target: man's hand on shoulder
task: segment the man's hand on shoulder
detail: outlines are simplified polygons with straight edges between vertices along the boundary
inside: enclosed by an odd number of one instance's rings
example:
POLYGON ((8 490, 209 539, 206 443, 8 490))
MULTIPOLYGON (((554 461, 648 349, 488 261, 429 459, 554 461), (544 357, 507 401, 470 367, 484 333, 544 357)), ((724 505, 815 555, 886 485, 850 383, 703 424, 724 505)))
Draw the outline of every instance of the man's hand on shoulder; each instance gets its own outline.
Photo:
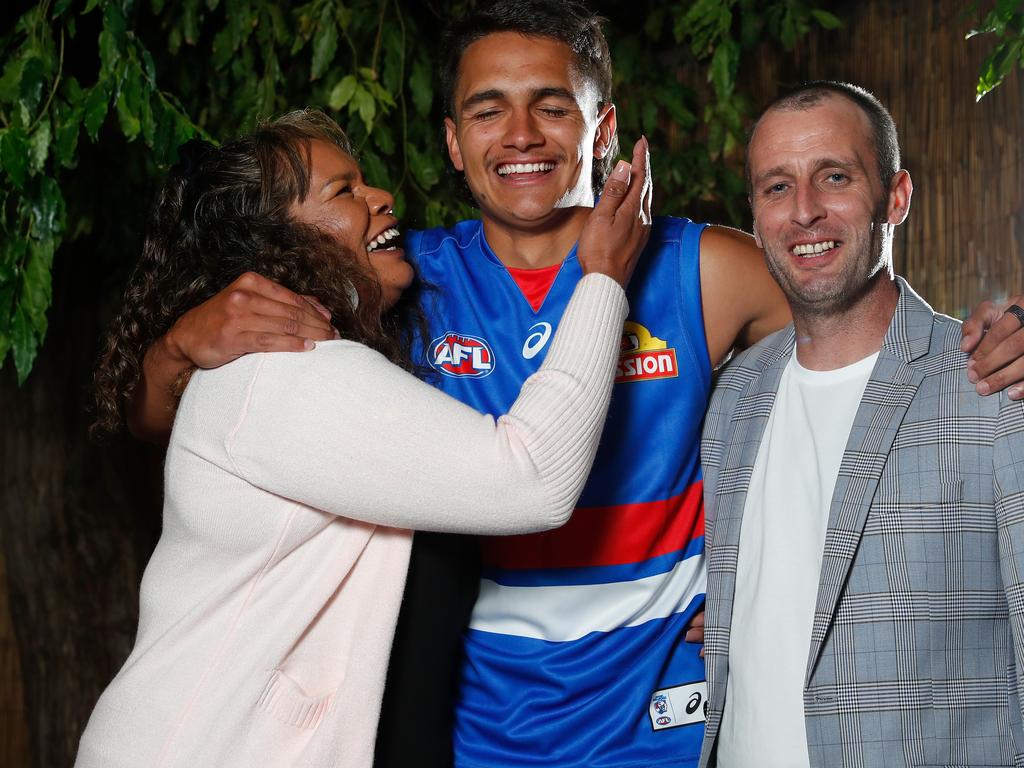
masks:
POLYGON ((709 225, 702 234, 700 246, 700 265, 702 300, 707 342, 712 365, 717 365, 734 349, 747 347, 791 322, 791 314, 784 295, 767 269, 763 253, 756 245, 752 236, 732 228, 709 225))
POLYGON ((314 348, 315 342, 339 338, 330 321, 330 315, 315 299, 301 296, 255 273, 245 273, 212 298, 185 313, 170 330, 147 350, 144 358, 142 379, 127 403, 126 414, 129 430, 138 438, 157 443, 165 443, 169 437, 177 404, 174 394, 175 385, 190 368, 216 368, 251 352, 302 351, 314 348))
POLYGON ((1003 302, 985 301, 978 305, 963 325, 961 349, 971 354, 967 367, 969 380, 974 383, 979 394, 986 395, 1001 391, 1009 387, 1008 396, 1014 400, 1024 399, 1024 316, 1020 317, 1009 309, 1024 307, 1024 296, 1017 296, 1003 302))

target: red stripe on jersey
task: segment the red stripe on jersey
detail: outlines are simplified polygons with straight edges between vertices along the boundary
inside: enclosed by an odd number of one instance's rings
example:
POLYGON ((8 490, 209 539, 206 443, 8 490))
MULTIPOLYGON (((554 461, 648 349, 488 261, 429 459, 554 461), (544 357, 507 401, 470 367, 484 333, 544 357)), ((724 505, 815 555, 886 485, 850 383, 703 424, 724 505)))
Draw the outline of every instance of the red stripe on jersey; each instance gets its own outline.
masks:
POLYGON ((600 507, 578 507, 567 524, 556 530, 520 536, 483 538, 483 561, 488 566, 506 569, 541 569, 617 565, 639 562, 685 548, 690 541, 704 535, 704 519, 702 498, 703 482, 698 480, 680 495, 660 501, 600 507))

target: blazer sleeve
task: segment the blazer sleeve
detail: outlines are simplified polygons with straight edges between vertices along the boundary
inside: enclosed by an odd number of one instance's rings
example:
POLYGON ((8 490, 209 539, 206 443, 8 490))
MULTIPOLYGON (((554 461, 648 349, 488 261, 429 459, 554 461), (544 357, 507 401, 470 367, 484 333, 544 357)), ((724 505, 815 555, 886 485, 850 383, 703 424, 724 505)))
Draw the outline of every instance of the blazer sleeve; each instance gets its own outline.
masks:
POLYGON ((563 525, 572 512, 591 467, 608 406, 627 304, 622 287, 606 276, 595 274, 582 278, 566 311, 541 369, 527 380, 509 413, 497 419, 483 415, 415 378, 364 346, 346 342, 329 343, 304 356, 266 355, 254 372, 237 425, 227 436, 224 445, 236 474, 265 491, 341 516, 400 528, 488 534, 529 532, 563 525))
MULTIPOLYGON (((1024 691, 1024 403, 1011 401, 1003 392, 993 448, 993 481, 1001 575, 1008 606, 1013 639, 1018 689, 1024 691)), ((1021 714, 1024 715, 1024 699, 1022 699, 1021 714)))

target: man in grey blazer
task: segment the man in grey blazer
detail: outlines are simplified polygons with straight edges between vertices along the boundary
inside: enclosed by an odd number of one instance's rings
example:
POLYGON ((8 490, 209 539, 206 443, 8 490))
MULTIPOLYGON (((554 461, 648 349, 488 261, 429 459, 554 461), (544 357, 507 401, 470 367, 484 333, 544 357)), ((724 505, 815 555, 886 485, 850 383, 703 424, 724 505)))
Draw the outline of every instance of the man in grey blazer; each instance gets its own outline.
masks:
POLYGON ((1024 766, 1020 685, 1024 653, 1024 409, 1003 394, 982 399, 968 380, 958 321, 935 313, 891 268, 893 231, 909 212, 912 187, 908 172, 899 169, 899 151, 893 119, 871 94, 846 84, 814 82, 774 102, 758 121, 747 152, 755 235, 792 308, 794 323, 739 355, 721 374, 707 414, 703 439, 708 574, 706 632, 709 708, 702 766, 1024 766))

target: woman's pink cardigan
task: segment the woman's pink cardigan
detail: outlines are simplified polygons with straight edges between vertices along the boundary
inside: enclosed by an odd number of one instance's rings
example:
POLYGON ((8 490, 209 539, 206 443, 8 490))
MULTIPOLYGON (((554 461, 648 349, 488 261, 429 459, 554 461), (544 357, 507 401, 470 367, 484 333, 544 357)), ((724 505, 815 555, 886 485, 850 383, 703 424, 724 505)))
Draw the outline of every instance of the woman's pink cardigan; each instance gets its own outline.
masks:
POLYGON ((378 717, 389 717, 389 703, 381 700, 388 657, 405 578, 413 528, 503 535, 554 528, 567 521, 586 479, 606 412, 626 304, 622 289, 607 277, 592 274, 582 280, 540 371, 528 380, 510 413, 494 421, 412 377, 364 346, 344 341, 322 343, 311 353, 251 355, 216 370, 196 372, 181 402, 167 456, 163 533, 141 583, 139 631, 132 654, 99 701, 83 736, 76 765, 80 768, 371 766, 378 717))

